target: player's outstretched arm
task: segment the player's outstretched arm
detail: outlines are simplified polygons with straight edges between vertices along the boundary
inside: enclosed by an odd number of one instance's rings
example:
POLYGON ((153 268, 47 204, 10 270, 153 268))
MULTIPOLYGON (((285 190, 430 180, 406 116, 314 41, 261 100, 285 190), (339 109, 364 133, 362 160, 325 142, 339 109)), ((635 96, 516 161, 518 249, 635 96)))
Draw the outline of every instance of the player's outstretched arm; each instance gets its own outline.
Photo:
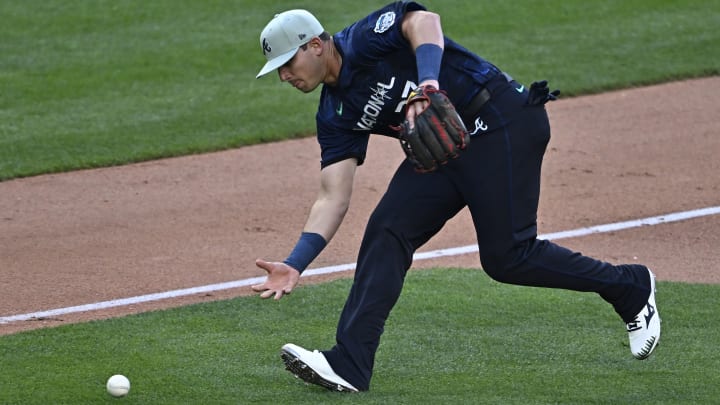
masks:
POLYGON ((356 159, 352 158, 338 162, 324 168, 321 173, 321 187, 317 198, 311 209, 300 239, 288 258, 283 262, 269 262, 260 259, 256 260, 256 266, 266 271, 267 275, 265 282, 252 286, 253 291, 261 293, 261 298, 268 298, 273 297, 277 301, 285 295, 290 294, 299 281, 300 275, 331 239, 334 235, 342 222, 349 206, 357 163, 356 159))

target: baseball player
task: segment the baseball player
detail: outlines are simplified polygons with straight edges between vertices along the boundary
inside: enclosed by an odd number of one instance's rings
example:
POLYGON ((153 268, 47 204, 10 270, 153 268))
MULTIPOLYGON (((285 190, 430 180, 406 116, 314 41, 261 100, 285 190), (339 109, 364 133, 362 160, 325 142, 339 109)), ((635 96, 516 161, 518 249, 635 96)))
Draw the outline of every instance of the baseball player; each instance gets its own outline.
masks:
POLYGON ((266 281, 252 287, 263 298, 281 299, 297 285, 300 275, 334 236, 348 209, 356 168, 364 162, 370 133, 397 137, 408 157, 399 165, 385 193, 369 219, 359 251, 354 281, 338 323, 335 346, 324 351, 311 351, 289 343, 280 350, 287 369, 305 381, 338 391, 368 391, 376 353, 387 317, 400 295, 414 252, 439 231, 448 220, 467 206, 475 227, 482 268, 492 279, 511 284, 594 292, 611 305, 625 323, 633 356, 643 360, 653 352, 660 336, 660 321, 655 301, 655 278, 647 267, 637 264, 615 265, 587 257, 537 237, 537 213, 543 155, 551 135, 545 104, 559 94, 549 90, 545 81, 526 87, 486 60, 444 36, 439 17, 413 1, 391 3, 337 33, 330 36, 315 17, 306 10, 290 10, 274 16, 261 33, 260 43, 267 62, 256 77, 275 71, 281 80, 306 93, 322 87, 316 120, 321 162, 320 190, 296 246, 283 262, 270 262, 258 259, 255 264, 267 272, 266 281))

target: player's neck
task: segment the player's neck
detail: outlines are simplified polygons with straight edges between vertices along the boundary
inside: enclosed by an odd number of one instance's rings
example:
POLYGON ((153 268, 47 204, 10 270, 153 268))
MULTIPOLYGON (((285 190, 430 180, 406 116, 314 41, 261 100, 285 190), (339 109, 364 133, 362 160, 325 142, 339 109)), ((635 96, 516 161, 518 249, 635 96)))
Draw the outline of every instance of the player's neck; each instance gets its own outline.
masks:
POLYGON ((328 43, 328 50, 327 69, 327 73, 323 82, 328 85, 333 86, 337 85, 342 65, 342 56, 335 46, 333 38, 328 43))

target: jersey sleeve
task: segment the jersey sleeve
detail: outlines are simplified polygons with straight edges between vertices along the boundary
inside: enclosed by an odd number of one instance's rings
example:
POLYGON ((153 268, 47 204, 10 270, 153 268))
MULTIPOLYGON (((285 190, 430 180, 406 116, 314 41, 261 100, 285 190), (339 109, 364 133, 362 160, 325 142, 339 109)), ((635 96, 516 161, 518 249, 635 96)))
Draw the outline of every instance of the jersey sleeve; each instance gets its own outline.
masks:
POLYGON ((319 123, 317 140, 321 148, 321 169, 334 163, 351 158, 355 158, 358 162, 358 166, 363 164, 365 159, 369 140, 370 132, 358 131, 349 131, 345 129, 324 127, 323 129, 319 123))
POLYGON ((425 7, 415 2, 405 1, 396 1, 372 13, 349 27, 342 33, 348 40, 348 56, 354 60, 361 60, 368 63, 385 58, 387 54, 395 50, 409 47, 409 43, 402 34, 401 22, 407 12, 425 10, 425 7))

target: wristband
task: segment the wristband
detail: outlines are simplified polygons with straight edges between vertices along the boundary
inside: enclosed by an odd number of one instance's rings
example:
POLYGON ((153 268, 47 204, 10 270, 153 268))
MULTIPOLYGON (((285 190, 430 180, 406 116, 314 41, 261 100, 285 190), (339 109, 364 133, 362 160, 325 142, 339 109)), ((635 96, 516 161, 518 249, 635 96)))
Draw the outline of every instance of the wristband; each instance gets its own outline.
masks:
POLYGON ((418 74, 418 85, 426 80, 438 80, 439 76, 443 52, 443 50, 439 45, 429 43, 419 45, 415 50, 416 61, 418 74))
POLYGON ((319 254, 325 247, 327 243, 321 235, 317 233, 303 232, 300 237, 296 245, 284 263, 292 267, 302 273, 307 267, 319 254))

